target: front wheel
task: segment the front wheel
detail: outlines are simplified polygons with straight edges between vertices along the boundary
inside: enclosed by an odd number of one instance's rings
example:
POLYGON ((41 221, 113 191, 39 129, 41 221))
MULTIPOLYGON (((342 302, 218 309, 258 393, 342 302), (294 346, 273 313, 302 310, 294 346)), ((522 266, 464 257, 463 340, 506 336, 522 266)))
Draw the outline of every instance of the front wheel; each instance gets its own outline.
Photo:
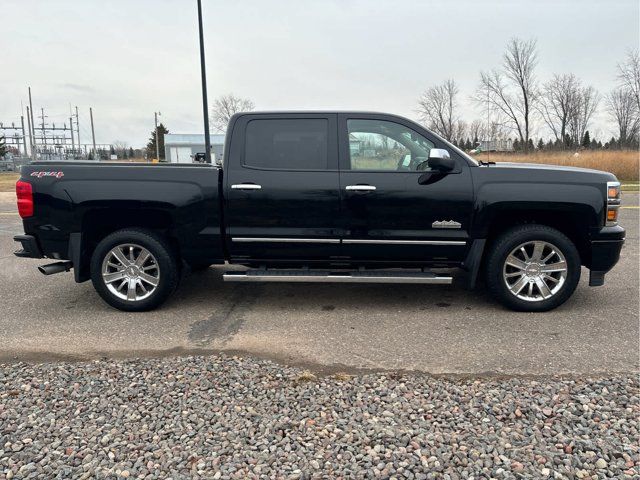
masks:
POLYGON ((488 287, 493 296, 504 305, 514 310, 538 312, 552 310, 565 302, 573 293, 579 282, 581 270, 580 256, 574 244, 566 235, 555 229, 541 225, 524 225, 507 231, 496 240, 487 258, 486 269, 488 287))
POLYGON ((94 250, 91 260, 91 277, 94 287, 105 302, 118 309, 125 311, 146 311, 154 309, 164 302, 177 286, 179 275, 176 259, 170 247, 161 237, 150 231, 134 229, 127 229, 112 233, 102 240, 94 250))

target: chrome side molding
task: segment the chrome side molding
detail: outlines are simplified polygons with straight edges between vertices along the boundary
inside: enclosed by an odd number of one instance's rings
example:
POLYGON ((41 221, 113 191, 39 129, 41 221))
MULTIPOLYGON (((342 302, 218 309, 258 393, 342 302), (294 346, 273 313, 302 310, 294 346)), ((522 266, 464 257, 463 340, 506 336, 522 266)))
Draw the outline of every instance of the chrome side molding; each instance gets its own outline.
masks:
POLYGON ((301 243, 348 244, 394 245, 429 245, 452 246, 462 246, 467 244, 467 241, 461 240, 395 240, 373 239, 342 239, 316 238, 288 238, 266 237, 232 237, 232 242, 245 243, 301 243))
POLYGON ((313 243, 336 244, 340 243, 340 239, 314 238, 282 238, 260 237, 233 237, 232 241, 240 243, 313 243))
POLYGON ((342 244, 364 244, 397 245, 466 245, 466 241, 431 240, 389 240, 367 239, 343 239, 342 244))

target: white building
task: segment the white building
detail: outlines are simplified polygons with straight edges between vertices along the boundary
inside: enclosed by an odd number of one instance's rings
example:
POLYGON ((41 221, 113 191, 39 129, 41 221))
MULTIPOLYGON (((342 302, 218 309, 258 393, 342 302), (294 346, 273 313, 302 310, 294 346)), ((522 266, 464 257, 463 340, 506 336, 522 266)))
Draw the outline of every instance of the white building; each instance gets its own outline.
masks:
MULTIPOLYGON (((165 158, 167 162, 176 163, 192 163, 195 154, 200 153, 205 154, 205 147, 204 134, 164 134, 165 158)), ((212 162, 221 162, 223 153, 225 135, 221 134, 211 135, 211 152, 212 162)))

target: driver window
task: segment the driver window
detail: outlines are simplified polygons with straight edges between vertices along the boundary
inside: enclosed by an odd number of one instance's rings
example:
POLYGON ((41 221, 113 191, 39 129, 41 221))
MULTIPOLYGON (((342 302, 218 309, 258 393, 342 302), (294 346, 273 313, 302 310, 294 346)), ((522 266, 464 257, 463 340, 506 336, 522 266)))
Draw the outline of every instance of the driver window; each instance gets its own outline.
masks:
POLYGON ((421 135, 402 125, 393 122, 378 120, 358 120, 354 119, 347 121, 349 143, 350 165, 351 170, 408 171, 419 171, 428 170, 428 160, 429 152, 435 145, 421 135))

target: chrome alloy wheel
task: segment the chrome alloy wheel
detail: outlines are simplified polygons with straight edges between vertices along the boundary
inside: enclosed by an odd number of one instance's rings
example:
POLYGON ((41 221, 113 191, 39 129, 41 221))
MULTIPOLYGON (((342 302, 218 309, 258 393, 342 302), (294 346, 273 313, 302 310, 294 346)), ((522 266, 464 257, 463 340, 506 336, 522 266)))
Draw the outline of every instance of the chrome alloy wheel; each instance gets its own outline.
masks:
POLYGON ((553 244, 543 241, 530 241, 515 247, 506 258, 503 269, 503 279, 510 292, 519 299, 532 302, 543 301, 553 296, 561 290, 566 280, 568 271, 566 260, 562 252, 553 244))
POLYGON ((149 297, 157 288, 160 278, 160 269, 156 259, 147 249, 135 244, 122 244, 111 249, 104 258, 102 265, 102 278, 109 291, 114 295, 121 299, 133 302, 142 300, 149 297))

